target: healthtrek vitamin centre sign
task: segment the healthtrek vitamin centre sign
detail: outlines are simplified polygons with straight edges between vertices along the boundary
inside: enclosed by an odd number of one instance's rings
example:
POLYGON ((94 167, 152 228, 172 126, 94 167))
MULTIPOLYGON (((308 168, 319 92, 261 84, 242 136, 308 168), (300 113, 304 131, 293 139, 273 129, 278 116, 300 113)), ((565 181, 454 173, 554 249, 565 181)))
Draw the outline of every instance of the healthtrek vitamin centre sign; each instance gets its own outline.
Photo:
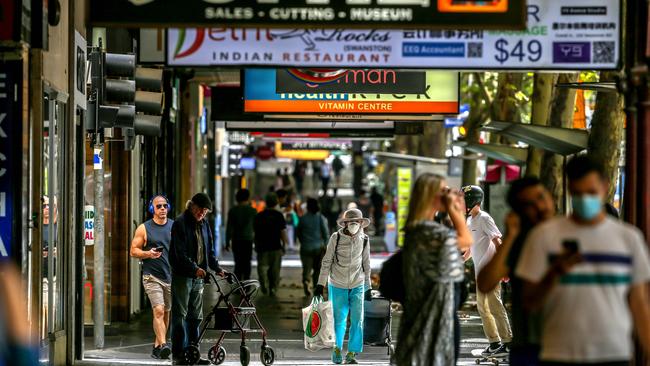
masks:
MULTIPOLYGON (((278 78, 278 73, 286 73, 288 70, 258 69, 246 69, 244 76, 244 112, 251 113, 320 113, 401 114, 457 114, 459 106, 459 76, 457 72, 443 71, 426 71, 422 86, 424 91, 418 94, 390 93, 341 93, 319 92, 317 84, 311 93, 304 93, 278 92, 276 87, 277 83, 283 77, 278 78)), ((388 77, 384 80, 389 84, 397 80, 384 73, 388 77)), ((355 71, 348 70, 348 83, 353 77, 355 71)), ((381 70, 377 70, 377 74, 384 74, 381 70)), ((391 86, 387 85, 387 91, 391 86)), ((356 76, 361 79, 360 74, 356 76)))

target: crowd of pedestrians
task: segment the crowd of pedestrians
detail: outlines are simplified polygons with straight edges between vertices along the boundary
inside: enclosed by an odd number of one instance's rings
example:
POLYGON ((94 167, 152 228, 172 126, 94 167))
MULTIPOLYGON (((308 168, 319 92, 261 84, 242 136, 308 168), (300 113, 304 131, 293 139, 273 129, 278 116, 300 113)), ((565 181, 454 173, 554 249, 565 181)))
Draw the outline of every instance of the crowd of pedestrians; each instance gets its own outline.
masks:
POLYGON ((458 195, 447 190, 442 177, 427 173, 416 179, 406 225, 402 264, 405 293, 404 310, 394 362, 398 365, 454 365, 458 356, 458 328, 454 327, 455 305, 458 289, 452 284, 463 281, 462 258, 473 260, 477 283, 477 305, 489 344, 480 356, 485 360, 509 357, 510 365, 575 365, 608 366, 629 365, 633 358, 635 335, 639 345, 646 353, 650 351, 650 303, 648 299, 648 285, 650 281, 650 261, 647 245, 639 229, 617 220, 606 200, 608 183, 602 166, 585 154, 572 158, 566 168, 571 207, 569 215, 556 216, 555 203, 550 193, 537 178, 523 178, 512 182, 506 201, 512 210, 505 218, 505 235, 501 234, 490 215, 482 210, 483 192, 478 186, 464 187, 458 195), (508 278, 512 289, 510 318, 501 300, 501 282, 508 278), (445 216, 452 230, 439 222, 445 216), (459 212, 463 205, 466 218, 459 212))
MULTIPOLYGON (((633 356, 633 333, 646 351, 650 350, 650 306, 648 288, 650 281, 650 260, 645 240, 639 230, 618 220, 606 201, 608 184, 602 167, 583 154, 572 159, 566 167, 571 208, 567 216, 557 216, 554 198, 538 178, 528 177, 512 182, 506 200, 512 211, 505 217, 503 234, 483 205, 485 193, 476 185, 451 190, 442 176, 427 172, 418 177, 413 187, 404 233, 404 246, 398 276, 404 289, 403 312, 394 361, 397 365, 454 365, 459 355, 460 329, 457 311, 462 301, 466 262, 472 260, 475 275, 477 307, 489 345, 481 352, 481 358, 509 358, 512 365, 628 365, 633 356), (508 313, 501 296, 504 278, 511 288, 511 309, 508 313)), ((309 197, 303 207, 294 191, 281 188, 268 193, 258 209, 252 208, 250 191, 241 188, 227 217, 226 250, 233 250, 237 278, 250 279, 253 251, 258 258, 257 274, 263 294, 277 296, 282 258, 289 251, 298 247, 302 268, 302 285, 305 297, 327 295, 333 306, 335 342, 331 360, 335 363, 354 363, 363 346, 363 302, 371 300, 369 227, 374 221, 375 233, 381 233, 384 199, 375 188, 369 195, 364 192, 344 212, 342 201, 327 191, 318 199, 309 197), (345 333, 349 334, 347 353, 343 351, 345 333)), ((212 207, 209 197, 201 192, 188 201, 185 211, 174 220, 167 218, 170 203, 163 195, 152 197, 148 208, 153 218, 137 228, 130 254, 143 261, 143 284, 152 306, 154 335, 152 356, 181 362, 183 348, 197 339, 202 313, 202 292, 208 269, 225 276, 215 256, 213 231, 205 218, 212 207), (165 341, 168 328, 172 330, 172 348, 165 341)))

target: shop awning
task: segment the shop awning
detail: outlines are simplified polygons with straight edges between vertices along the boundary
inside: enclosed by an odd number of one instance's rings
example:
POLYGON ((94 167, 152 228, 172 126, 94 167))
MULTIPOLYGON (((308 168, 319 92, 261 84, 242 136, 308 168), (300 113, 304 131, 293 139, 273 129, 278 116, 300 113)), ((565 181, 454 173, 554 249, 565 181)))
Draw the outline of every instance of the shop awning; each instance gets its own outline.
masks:
POLYGON ((461 142, 455 142, 454 145, 463 147, 467 150, 484 155, 488 157, 506 162, 512 164, 522 164, 526 163, 528 154, 528 148, 519 148, 505 145, 495 144, 485 144, 461 142))
POLYGON ((387 152, 376 152, 374 153, 378 160, 386 161, 390 161, 394 162, 398 164, 411 163, 411 164, 420 163, 435 165, 444 165, 448 164, 448 159, 443 159, 431 158, 419 156, 403 154, 387 152))
POLYGON ((557 83, 554 87, 560 88, 579 89, 583 90, 587 90, 601 92, 618 92, 615 82, 574 82, 570 83, 557 83))
POLYGON ((498 121, 493 121, 483 125, 482 129, 486 131, 500 134, 514 140, 526 143, 531 146, 539 148, 558 154, 566 156, 578 153, 586 149, 589 135, 587 130, 543 126, 527 124, 498 121))

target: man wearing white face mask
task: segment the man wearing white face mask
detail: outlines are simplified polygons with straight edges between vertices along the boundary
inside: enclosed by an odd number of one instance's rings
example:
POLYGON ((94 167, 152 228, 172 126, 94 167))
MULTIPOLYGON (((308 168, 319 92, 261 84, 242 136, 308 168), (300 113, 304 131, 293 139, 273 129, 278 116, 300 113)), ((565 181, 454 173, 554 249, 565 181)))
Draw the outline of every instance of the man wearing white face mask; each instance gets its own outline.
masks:
POLYGON ((370 224, 369 218, 363 218, 361 211, 357 209, 348 209, 337 223, 341 228, 330 237, 326 253, 323 259, 318 284, 313 295, 322 297, 325 285, 329 282, 328 293, 333 306, 335 335, 335 347, 332 354, 332 362, 339 364, 343 363, 342 349, 347 323, 348 313, 350 316, 350 327, 348 347, 348 352, 345 358, 346 364, 357 364, 356 355, 362 351, 363 343, 363 311, 364 300, 371 301, 369 238, 362 230, 370 224))
POLYGON ((602 166, 584 154, 573 159, 566 165, 572 202, 572 216, 551 219, 532 230, 526 242, 516 269, 516 275, 524 281, 524 305, 530 310, 540 309, 543 320, 540 357, 542 365, 626 365, 630 364, 633 349, 632 334, 636 333, 646 352, 650 351, 650 304, 648 300, 647 286, 650 281, 650 261, 646 244, 641 232, 637 228, 605 215, 604 203, 608 186, 602 166))

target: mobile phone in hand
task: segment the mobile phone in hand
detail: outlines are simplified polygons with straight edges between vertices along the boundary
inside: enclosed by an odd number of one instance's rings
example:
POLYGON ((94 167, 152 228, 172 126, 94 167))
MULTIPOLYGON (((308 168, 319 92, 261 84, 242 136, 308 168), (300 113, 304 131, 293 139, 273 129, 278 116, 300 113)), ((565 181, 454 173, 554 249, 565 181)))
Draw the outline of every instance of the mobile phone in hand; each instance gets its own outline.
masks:
POLYGON ((163 251, 163 247, 156 247, 152 249, 157 252, 161 252, 163 251))
POLYGON ((579 249, 577 240, 571 239, 567 239, 562 242, 562 245, 567 254, 574 254, 578 253, 579 249))

